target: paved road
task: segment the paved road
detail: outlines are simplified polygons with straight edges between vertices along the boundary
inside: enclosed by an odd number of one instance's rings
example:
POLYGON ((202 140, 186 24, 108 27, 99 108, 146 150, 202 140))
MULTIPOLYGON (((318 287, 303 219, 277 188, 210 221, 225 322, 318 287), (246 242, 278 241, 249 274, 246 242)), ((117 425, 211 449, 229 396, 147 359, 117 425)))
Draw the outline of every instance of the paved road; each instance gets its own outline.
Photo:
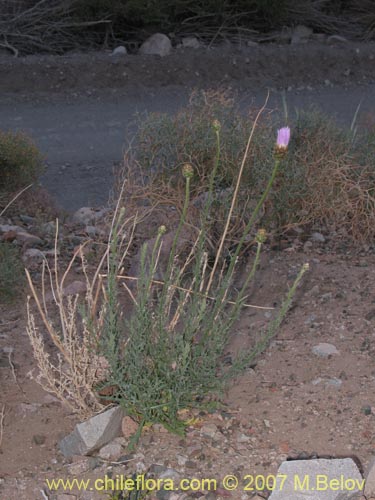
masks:
MULTIPOLYGON (((2 129, 22 130, 31 135, 45 156, 48 167, 42 181, 64 209, 71 210, 87 205, 96 206, 106 203, 112 182, 112 172, 114 164, 121 161, 126 144, 132 137, 136 128, 136 113, 146 113, 158 111, 173 112, 187 103, 189 91, 181 87, 164 87, 159 90, 141 90, 125 96, 108 95, 29 102, 13 102, 5 99, 0 105, 0 121, 2 129)), ((296 91, 286 93, 290 111, 295 107, 302 108, 312 104, 316 105, 345 125, 350 125, 357 107, 361 101, 361 113, 375 113, 375 85, 368 86, 353 86, 348 89, 336 87, 325 87, 320 89, 296 91)), ((244 112, 253 102, 258 105, 264 102, 266 90, 251 94, 241 93, 238 99, 244 112)), ((281 93, 274 92, 270 97, 269 108, 281 108, 281 93)))

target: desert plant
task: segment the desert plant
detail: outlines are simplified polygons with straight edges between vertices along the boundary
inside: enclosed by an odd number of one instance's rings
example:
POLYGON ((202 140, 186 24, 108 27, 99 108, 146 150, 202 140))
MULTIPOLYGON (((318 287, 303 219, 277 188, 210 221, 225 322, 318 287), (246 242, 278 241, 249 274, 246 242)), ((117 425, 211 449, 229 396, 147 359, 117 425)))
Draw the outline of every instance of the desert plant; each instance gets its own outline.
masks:
POLYGON ((29 137, 20 132, 8 132, 0 131, 0 191, 5 191, 10 192, 15 189, 21 188, 35 182, 43 170, 43 164, 42 157, 38 149, 29 137))
MULTIPOLYGON (((259 260, 261 248, 265 240, 265 231, 259 231, 256 238, 256 251, 254 263, 241 288, 236 293, 232 287, 241 249, 272 186, 289 141, 288 129, 285 129, 284 141, 279 138, 273 171, 266 188, 244 230, 243 235, 227 265, 220 260, 221 246, 212 269, 208 264, 206 248, 207 224, 212 214, 212 204, 216 177, 220 163, 220 147, 214 160, 208 184, 208 195, 201 213, 200 226, 185 259, 180 263, 176 250, 180 232, 185 223, 190 201, 190 193, 194 172, 191 164, 184 164, 182 171, 185 182, 185 193, 181 216, 169 252, 169 257, 162 281, 153 279, 158 268, 165 227, 160 227, 152 248, 142 247, 140 274, 138 278, 132 313, 123 325, 123 341, 118 343, 118 324, 104 333, 105 345, 117 345, 116 351, 107 357, 110 366, 109 375, 106 385, 112 388, 112 400, 124 406, 127 413, 135 418, 142 424, 146 422, 159 422, 169 429, 178 432, 183 432, 184 424, 179 418, 180 411, 191 406, 201 406, 207 403, 207 395, 219 390, 225 380, 256 353, 260 353, 277 329, 290 304, 291 298, 306 268, 303 268, 280 311, 276 321, 255 346, 253 351, 234 363, 232 370, 226 370, 221 360, 233 325, 245 304, 247 286, 254 277, 259 260)), ((227 215, 230 221, 254 131, 253 127, 238 175, 231 209, 227 215)), ((214 122, 214 134, 219 145, 220 123, 214 122)), ((108 267, 109 273, 106 277, 110 283, 114 281, 115 268, 108 267)), ((120 274, 117 278, 125 282, 135 278, 120 274)), ((111 317, 115 317, 118 305, 115 300, 111 317)), ((227 229, 223 229, 222 242, 226 239, 227 229)), ((121 254, 120 249, 111 248, 116 254, 121 254)))
POLYGON ((99 411, 104 407, 95 391, 95 387, 105 374, 108 365, 105 359, 98 354, 97 344, 100 333, 98 326, 103 321, 103 310, 98 310, 97 329, 91 328, 90 316, 84 314, 80 307, 78 294, 74 296, 68 295, 64 291, 65 282, 70 270, 77 258, 81 259, 82 268, 86 278, 86 306, 91 316, 96 314, 97 285, 97 274, 91 282, 86 271, 86 263, 82 246, 75 252, 64 273, 60 277, 57 257, 58 223, 56 230, 54 271, 52 271, 47 261, 43 261, 42 276, 42 293, 40 298, 33 284, 30 274, 26 269, 28 282, 43 324, 56 350, 53 354, 48 351, 46 341, 37 324, 30 306, 30 296, 27 302, 27 312, 28 318, 27 331, 38 366, 39 372, 35 379, 44 389, 54 394, 74 412, 85 418, 99 411), (45 287, 47 278, 49 282, 52 302, 47 308, 48 298, 45 287), (52 318, 53 306, 60 326, 56 326, 55 322, 52 318))
MULTIPOLYGON (((33 314, 28 305, 28 332, 40 370, 38 381, 82 415, 101 409, 100 396, 120 405, 142 425, 148 422, 159 422, 172 431, 183 432, 186 424, 180 419, 181 410, 207 404, 211 393, 217 391, 238 369, 246 367, 248 360, 263 350, 278 328, 289 307, 293 294, 307 267, 302 269, 274 321, 249 353, 236 360, 230 370, 223 365, 222 358, 233 325, 244 307, 258 307, 247 304, 246 292, 249 282, 254 278, 265 238, 265 230, 257 232, 254 262, 240 289, 236 290, 232 285, 238 266, 238 257, 263 203, 268 195, 287 150, 289 139, 289 128, 282 129, 278 137, 272 174, 264 191, 252 215, 246 223, 242 237, 228 262, 220 257, 223 247, 221 243, 213 266, 209 265, 206 251, 207 231, 212 214, 216 176, 220 167, 220 123, 215 120, 213 130, 216 141, 216 152, 208 181, 208 191, 201 213, 200 223, 182 261, 177 250, 180 236, 186 222, 195 170, 189 163, 182 167, 185 191, 180 221, 175 229, 166 264, 161 270, 162 280, 154 279, 160 264, 160 258, 166 227, 160 227, 153 244, 142 246, 139 276, 127 276, 123 270, 135 230, 129 230, 129 219, 125 219, 125 208, 121 206, 122 196, 119 197, 113 217, 107 245, 93 278, 89 279, 82 249, 77 250, 63 276, 59 278, 57 256, 53 271, 48 269, 60 328, 55 327, 47 308, 45 287, 40 300, 28 273, 29 283, 41 317, 58 354, 54 357, 47 352, 43 336, 37 328, 33 314), (86 276, 87 292, 80 309, 78 296, 64 297, 64 283, 78 253, 86 276), (127 285, 132 281, 137 281, 136 292, 127 285)), ((225 240, 261 109, 254 122, 237 176, 233 198, 220 242, 225 240)))

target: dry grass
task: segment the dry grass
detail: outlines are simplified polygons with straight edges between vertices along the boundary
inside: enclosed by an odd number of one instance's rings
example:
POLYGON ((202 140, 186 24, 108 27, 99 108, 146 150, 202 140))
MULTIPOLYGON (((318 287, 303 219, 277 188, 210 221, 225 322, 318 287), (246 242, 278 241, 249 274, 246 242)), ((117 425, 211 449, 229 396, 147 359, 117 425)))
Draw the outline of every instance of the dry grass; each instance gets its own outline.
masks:
POLYGON ((96 273, 93 279, 89 278, 82 245, 74 254, 62 276, 60 278, 57 246, 58 224, 57 225, 55 247, 55 255, 54 270, 49 267, 47 260, 43 264, 42 273, 41 294, 39 295, 32 281, 30 274, 26 269, 28 282, 39 314, 47 333, 55 348, 55 352, 50 354, 47 347, 47 341, 36 324, 34 314, 31 310, 30 296, 27 303, 27 314, 28 318, 27 331, 33 349, 39 372, 35 379, 45 390, 54 394, 74 412, 85 418, 101 410, 103 406, 95 390, 95 386, 102 380, 107 368, 107 362, 97 353, 97 347, 104 310, 98 312, 97 328, 94 332, 90 327, 90 321, 97 313, 97 306, 98 296, 101 292, 102 284, 96 273), (79 296, 66 295, 64 289, 67 278, 71 269, 77 258, 80 260, 86 281, 87 290, 85 300, 87 310, 84 314, 79 305, 79 296), (58 328, 51 318, 51 311, 53 304, 57 313, 58 328), (46 280, 49 285, 50 291, 46 291, 46 280))

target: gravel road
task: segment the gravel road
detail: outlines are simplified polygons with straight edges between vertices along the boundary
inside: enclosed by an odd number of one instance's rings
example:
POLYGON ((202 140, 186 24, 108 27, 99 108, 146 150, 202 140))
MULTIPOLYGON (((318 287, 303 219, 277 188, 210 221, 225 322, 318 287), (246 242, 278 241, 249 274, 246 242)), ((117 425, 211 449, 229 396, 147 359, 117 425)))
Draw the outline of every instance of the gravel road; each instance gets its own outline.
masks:
MULTIPOLYGON (((137 115, 153 112, 174 112, 187 103, 192 88, 199 87, 200 80, 188 81, 186 85, 176 84, 179 80, 171 78, 168 82, 155 81, 155 85, 137 85, 137 80, 133 75, 132 84, 121 86, 117 84, 106 88, 101 80, 92 81, 90 85, 80 82, 79 73, 73 78, 67 78, 64 88, 47 88, 41 59, 20 67, 24 70, 24 81, 20 83, 21 73, 17 78, 17 92, 11 92, 10 83, 0 76, 0 125, 2 129, 23 130, 33 138, 45 156, 47 169, 41 181, 56 199, 61 208, 73 210, 81 206, 98 206, 106 203, 112 182, 114 165, 121 163, 124 149, 132 138, 136 129, 137 115), (32 88, 29 89, 26 72, 35 68, 32 88), (37 87, 35 74, 39 71, 42 92, 37 87)), ((356 67, 350 57, 352 48, 339 52, 340 57, 347 57, 357 79, 346 80, 343 73, 339 78, 337 69, 331 73, 321 71, 320 80, 316 76, 300 75, 306 68, 294 68, 290 59, 288 69, 294 69, 288 80, 282 79, 283 86, 277 88, 264 73, 255 80, 243 77, 236 79, 231 78, 218 86, 232 87, 237 94, 238 104, 244 112, 253 104, 259 105, 264 102, 268 88, 272 88, 268 107, 272 109, 282 109, 282 92, 286 95, 289 109, 304 108, 312 104, 319 107, 345 125, 350 125, 359 103, 361 115, 375 113, 375 83, 368 77, 364 78, 358 68, 367 68, 361 60, 356 67)), ((202 87, 214 86, 208 75, 204 74, 201 79, 202 87)), ((66 60, 60 59, 56 67, 62 66, 66 69, 66 60)), ((318 52, 315 63, 319 65, 318 52)), ((367 58, 367 47, 363 52, 367 58)), ((158 61, 153 60, 152 64, 157 65, 158 61)), ((77 72, 80 65, 78 60, 77 72)))

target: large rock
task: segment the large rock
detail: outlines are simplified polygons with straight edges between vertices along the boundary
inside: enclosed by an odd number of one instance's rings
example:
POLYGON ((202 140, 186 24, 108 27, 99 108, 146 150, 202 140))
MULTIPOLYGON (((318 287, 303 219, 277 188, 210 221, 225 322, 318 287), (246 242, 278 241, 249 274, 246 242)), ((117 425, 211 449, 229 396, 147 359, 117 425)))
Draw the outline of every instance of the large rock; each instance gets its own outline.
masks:
POLYGON ((124 416, 124 412, 122 408, 117 406, 91 418, 86 421, 76 425, 75 430, 69 435, 60 441, 59 446, 65 457, 70 457, 74 455, 89 455, 111 441, 116 437, 121 435, 121 424, 124 416))
POLYGON ((363 488, 364 481, 358 468, 354 461, 348 457, 344 459, 321 459, 288 461, 281 464, 277 473, 276 486, 268 500, 352 500, 358 497, 363 488))
POLYGON ((141 46, 139 50, 140 54, 154 55, 158 55, 163 57, 171 53, 172 45, 170 39, 164 34, 160 33, 156 33, 148 38, 141 46))
POLYGON ((375 497, 375 458, 373 458, 369 464, 367 470, 365 474, 365 480, 366 478, 364 493, 367 498, 374 497, 375 497))

